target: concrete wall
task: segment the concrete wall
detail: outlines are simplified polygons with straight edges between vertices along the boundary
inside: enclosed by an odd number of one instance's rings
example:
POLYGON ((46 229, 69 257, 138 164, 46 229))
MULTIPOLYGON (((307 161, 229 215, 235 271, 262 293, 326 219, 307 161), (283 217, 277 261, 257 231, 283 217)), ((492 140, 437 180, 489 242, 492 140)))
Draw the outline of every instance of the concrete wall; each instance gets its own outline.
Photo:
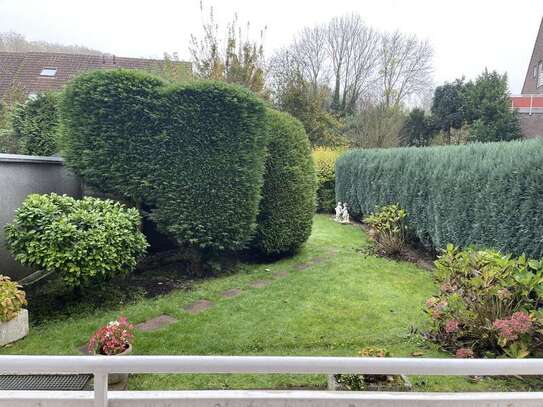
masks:
POLYGON ((27 195, 33 193, 49 193, 53 192, 70 195, 76 197, 81 197, 81 185, 79 179, 72 174, 64 167, 62 159, 57 157, 42 157, 6 154, 0 154, 0 274, 8 275, 16 280, 31 274, 33 270, 19 265, 5 248, 4 226, 12 220, 15 212, 27 195))
POLYGON ((543 113, 535 113, 531 114, 525 113, 520 113, 519 115, 521 127, 521 130, 523 138, 530 138, 543 137, 543 113))

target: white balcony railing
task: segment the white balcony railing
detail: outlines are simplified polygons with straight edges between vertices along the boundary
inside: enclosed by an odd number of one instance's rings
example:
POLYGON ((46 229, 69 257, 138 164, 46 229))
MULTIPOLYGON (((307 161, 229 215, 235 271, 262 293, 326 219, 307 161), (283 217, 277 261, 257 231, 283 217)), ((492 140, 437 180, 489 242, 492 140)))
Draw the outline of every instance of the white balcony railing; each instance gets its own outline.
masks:
POLYGON ((226 406, 230 407, 245 406, 305 406, 442 406, 543 406, 543 392, 481 393, 415 393, 296 391, 144 391, 107 392, 107 373, 193 373, 208 374, 212 373, 323 374, 346 373, 381 374, 480 376, 543 375, 543 359, 485 359, 471 360, 449 359, 377 358, 306 357, 172 356, 138 356, 116 357, 68 356, 0 356, 0 374, 93 373, 95 380, 94 392, 0 391, 0 407, 123 407, 226 406))

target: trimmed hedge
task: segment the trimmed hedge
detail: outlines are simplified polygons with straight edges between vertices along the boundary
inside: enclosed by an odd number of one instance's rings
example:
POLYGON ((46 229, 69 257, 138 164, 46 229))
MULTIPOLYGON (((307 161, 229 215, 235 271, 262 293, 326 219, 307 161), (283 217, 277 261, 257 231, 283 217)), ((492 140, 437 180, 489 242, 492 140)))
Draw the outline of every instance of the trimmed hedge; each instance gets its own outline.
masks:
POLYGON ((333 212, 337 203, 335 199, 335 163, 337 159, 344 151, 343 149, 315 148, 312 153, 317 177, 317 194, 316 196, 317 210, 324 212, 333 212))
POLYGON ((269 135, 270 139, 267 147, 268 151, 260 211, 257 220, 258 225, 255 241, 255 246, 266 255, 272 255, 293 252, 302 246, 310 236, 315 208, 315 195, 316 183, 315 174, 309 141, 302 124, 298 120, 286 113, 267 109, 269 135))
POLYGON ((444 248, 448 242, 463 247, 474 245, 493 248, 516 255, 524 253, 530 257, 539 258, 543 256, 543 153, 543 140, 520 141, 440 147, 352 150, 343 155, 336 163, 336 195, 338 200, 348 202, 351 212, 355 215, 369 214, 378 206, 396 202, 409 213, 408 226, 413 234, 429 247, 444 248))
POLYGON ((40 156, 49 156, 58 152, 57 139, 59 128, 58 95, 54 93, 40 93, 34 99, 30 99, 23 103, 17 104, 14 108, 11 115, 11 123, 15 137, 19 145, 19 153, 24 154, 40 156))
POLYGON ((253 238, 263 179, 266 133, 264 104, 249 91, 240 87, 219 82, 192 82, 188 84, 168 86, 164 81, 149 74, 128 70, 113 70, 88 73, 77 78, 67 87, 62 105, 64 155, 68 164, 89 183, 103 191, 118 193, 137 202, 143 202, 153 208, 151 216, 161 231, 172 235, 183 244, 205 250, 235 250, 243 247, 253 238))

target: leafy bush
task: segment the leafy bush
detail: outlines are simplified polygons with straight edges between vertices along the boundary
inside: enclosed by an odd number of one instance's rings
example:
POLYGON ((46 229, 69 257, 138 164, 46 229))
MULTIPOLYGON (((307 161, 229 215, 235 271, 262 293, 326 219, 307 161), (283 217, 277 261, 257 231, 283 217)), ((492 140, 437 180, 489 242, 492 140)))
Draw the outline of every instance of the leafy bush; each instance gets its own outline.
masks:
POLYGON ((116 193, 154 208, 151 215, 161 231, 170 234, 183 244, 206 252, 239 249, 249 242, 254 233, 263 178, 266 138, 264 105, 253 93, 240 87, 218 82, 193 82, 189 84, 168 86, 160 79, 145 73, 125 70, 112 70, 88 73, 76 78, 67 88, 62 106, 64 135, 63 142, 67 163, 90 184, 104 190, 116 193))
POLYGON ((27 304, 25 292, 21 290, 22 287, 15 282, 11 281, 10 277, 0 275, 0 322, 5 322, 15 318, 23 306, 27 304))
POLYGON ((136 265, 137 260, 145 251, 147 244, 143 235, 139 230, 140 218, 138 211, 132 208, 126 208, 117 202, 89 197, 79 200, 66 196, 61 196, 53 193, 46 195, 30 194, 16 212, 14 221, 5 227, 7 246, 17 261, 25 265, 59 273, 69 285, 77 286, 96 278, 106 278, 114 275, 131 271, 136 265))
POLYGON ((391 204, 376 209, 376 212, 366 217, 364 220, 372 229, 372 234, 378 247, 387 254, 393 255, 401 252, 405 245, 406 241, 406 232, 405 219, 407 216, 407 212, 396 204, 391 204))
POLYGON ((462 251, 453 245, 449 245, 436 262, 436 278, 440 286, 440 293, 426 301, 427 311, 435 322, 431 336, 446 348, 456 352, 458 358, 507 355, 514 358, 530 356, 541 357, 543 353, 543 313, 541 309, 543 292, 543 261, 527 260, 524 256, 513 258, 492 250, 477 250, 472 248, 462 251))
POLYGON ((20 103, 15 106, 11 115, 11 122, 16 139, 20 142, 20 150, 21 154, 48 156, 58 152, 57 139, 59 127, 58 98, 56 94, 50 93, 37 94, 35 98, 26 100, 24 103, 20 103))
MULTIPOLYGON (((369 385, 370 386, 394 381, 393 376, 381 375, 344 374, 337 374, 333 376, 342 390, 359 391, 367 390, 369 385)), ((361 349, 357 354, 362 357, 389 357, 390 353, 386 349, 374 347, 368 347, 361 349)))
POLYGON ((308 139, 303 126, 299 121, 288 114, 269 109, 267 114, 268 118, 270 138, 267 148, 268 152, 260 210, 257 219, 258 224, 255 241, 255 245, 259 250, 268 255, 292 252, 299 248, 309 237, 311 233, 312 221, 315 209, 315 191, 316 185, 314 168, 308 139))
POLYGON ((395 202, 408 212, 407 226, 418 239, 429 247, 442 248, 450 242, 463 248, 472 245, 494 248, 517 256, 523 253, 532 258, 543 257, 543 170, 541 163, 543 156, 543 140, 520 141, 440 147, 352 150, 340 157, 336 164, 336 193, 339 201, 348 203, 352 213, 357 216, 369 213, 377 206, 395 202))
POLYGON ((317 176, 317 211, 332 212, 336 206, 335 191, 335 163, 337 159, 344 151, 343 149, 315 148, 312 153, 317 176))

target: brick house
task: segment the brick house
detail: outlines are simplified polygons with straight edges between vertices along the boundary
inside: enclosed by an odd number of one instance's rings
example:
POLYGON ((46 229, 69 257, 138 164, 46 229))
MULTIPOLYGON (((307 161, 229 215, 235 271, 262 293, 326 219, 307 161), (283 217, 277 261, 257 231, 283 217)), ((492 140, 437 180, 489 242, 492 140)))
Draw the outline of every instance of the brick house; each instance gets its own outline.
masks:
POLYGON ((520 115, 520 119, 523 137, 528 138, 539 137, 543 137, 543 19, 542 19, 535 43, 522 90, 522 94, 517 96, 512 96, 512 107, 518 109, 520 115))
MULTIPOLYGON (((42 52, 0 52, 0 99, 9 98, 11 92, 23 92, 25 96, 31 96, 40 92, 60 89, 77 74, 88 70, 121 68, 134 69, 141 69, 155 72, 164 66, 164 61, 160 60, 135 58, 118 57, 109 55, 91 55, 42 52)), ((176 62, 172 63, 189 77, 192 72, 191 62, 176 62)))

